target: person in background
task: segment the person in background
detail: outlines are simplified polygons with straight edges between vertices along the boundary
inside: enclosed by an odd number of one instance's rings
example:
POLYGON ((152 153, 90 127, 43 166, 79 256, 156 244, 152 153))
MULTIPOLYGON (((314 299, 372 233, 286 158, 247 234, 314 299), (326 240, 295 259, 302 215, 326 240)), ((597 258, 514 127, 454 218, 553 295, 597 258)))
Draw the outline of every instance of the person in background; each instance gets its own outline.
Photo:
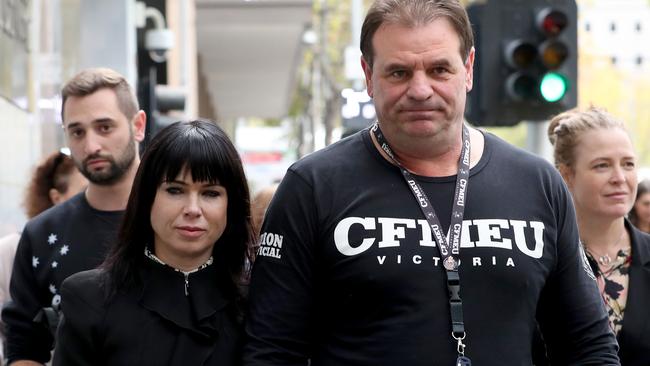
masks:
POLYGON ((145 113, 140 110, 134 91, 123 76, 109 68, 84 69, 66 83, 62 90, 62 126, 74 163, 89 182, 86 190, 63 203, 53 207, 27 222, 18 245, 10 284, 11 300, 2 310, 2 319, 6 326, 6 356, 10 366, 43 365, 51 358, 60 300, 60 284, 71 274, 94 268, 103 262, 109 243, 114 242, 139 162, 138 142, 143 141, 146 122, 145 113))
POLYGON ((88 181, 76 167, 73 160, 68 153, 58 151, 47 156, 45 160, 37 166, 27 188, 23 204, 28 218, 30 219, 53 206, 65 201, 85 189, 88 185, 88 181))
POLYGON ((650 233, 650 180, 643 180, 638 184, 635 202, 632 208, 628 213, 628 217, 630 221, 635 227, 644 232, 650 233))
POLYGON ((239 156, 224 131, 212 122, 199 120, 172 124, 159 132, 146 150, 136 177, 118 239, 101 268, 76 274, 64 281, 62 288, 62 320, 59 327, 53 365, 69 366, 86 365, 237 365, 241 356, 241 345, 243 305, 240 286, 247 254, 253 240, 248 186, 239 156))
POLYGON ((637 186, 636 155, 629 135, 623 123, 603 109, 594 106, 583 111, 576 109, 560 114, 552 119, 548 129, 548 136, 554 147, 555 163, 571 192, 577 215, 580 237, 585 249, 588 260, 596 276, 599 290, 609 316, 610 325, 616 335, 620 347, 619 356, 623 366, 650 365, 650 328, 648 324, 648 310, 650 306, 650 236, 634 227, 625 217, 634 203, 637 186))
MULTIPOLYGON (((263 188, 256 193, 251 202, 251 218, 254 234, 256 239, 254 243, 251 247, 251 252, 249 256, 252 261, 247 264, 248 272, 250 275, 250 269, 256 256, 256 254, 259 249, 260 230, 268 207, 278 187, 278 183, 274 183, 263 188)), ((248 278, 246 282, 249 282, 250 278, 248 278)))
POLYGON ((259 237, 259 231, 263 222, 266 211, 279 184, 275 183, 265 187, 258 191, 253 198, 251 205, 252 222, 255 234, 259 237))
MULTIPOLYGON (((68 199, 82 191, 87 186, 88 181, 78 170, 70 156, 60 151, 48 155, 35 169, 25 193, 23 204, 28 219, 31 219, 47 209, 68 199)), ((10 279, 16 250, 20 237, 19 232, 0 238, 0 308, 10 299, 9 290, 10 279)), ((4 359, 3 354, 4 332, 0 322, 0 360, 4 359)))
POLYGON ((615 338, 611 332, 591 269, 584 265, 571 197, 557 170, 545 160, 510 145, 495 136, 468 126, 463 119, 467 93, 472 89, 475 54, 472 29, 464 6, 457 0, 375 0, 368 10, 361 31, 361 65, 378 115, 375 125, 301 159, 289 168, 267 211, 251 278, 244 365, 319 365, 372 366, 478 365, 482 366, 531 365, 532 341, 537 321, 548 340, 552 363, 559 365, 619 365, 615 338))

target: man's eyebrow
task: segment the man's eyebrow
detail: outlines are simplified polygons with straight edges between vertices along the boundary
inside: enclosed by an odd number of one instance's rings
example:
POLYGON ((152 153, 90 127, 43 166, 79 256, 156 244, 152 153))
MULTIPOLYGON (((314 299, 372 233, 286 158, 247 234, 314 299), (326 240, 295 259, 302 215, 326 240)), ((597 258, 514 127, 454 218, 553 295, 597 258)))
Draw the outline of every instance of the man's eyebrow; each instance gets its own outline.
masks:
POLYGON ((107 123, 115 121, 111 118, 107 117, 102 117, 104 118, 99 118, 92 121, 91 124, 107 123))
POLYGON ((451 68, 455 66, 454 65, 450 60, 450 59, 446 57, 441 57, 443 58, 434 58, 426 61, 426 68, 439 67, 451 68))
POLYGON ((432 60, 430 64, 434 66, 451 66, 452 64, 448 59, 444 58, 442 59, 438 59, 432 60))
MULTIPOLYGON (((98 118, 92 121, 91 124, 93 124, 110 123, 114 121, 112 118, 106 117, 101 117, 103 118, 98 118)), ((68 124, 67 125, 66 129, 75 128, 80 126, 83 124, 80 122, 72 122, 68 124)))
POLYGON ((407 67, 408 66, 404 63, 398 62, 393 62, 386 64, 384 67, 385 70, 389 70, 402 69, 407 67))
POLYGON ((66 125, 64 125, 65 129, 69 129, 77 127, 82 124, 79 122, 72 122, 66 125))
MULTIPOLYGON (((445 58, 441 58, 437 59, 434 59, 427 62, 427 67, 451 67, 452 65, 449 59, 445 58)), ((391 62, 385 65, 383 69, 388 71, 407 68, 409 67, 407 63, 400 62, 394 61, 396 62, 391 62)))

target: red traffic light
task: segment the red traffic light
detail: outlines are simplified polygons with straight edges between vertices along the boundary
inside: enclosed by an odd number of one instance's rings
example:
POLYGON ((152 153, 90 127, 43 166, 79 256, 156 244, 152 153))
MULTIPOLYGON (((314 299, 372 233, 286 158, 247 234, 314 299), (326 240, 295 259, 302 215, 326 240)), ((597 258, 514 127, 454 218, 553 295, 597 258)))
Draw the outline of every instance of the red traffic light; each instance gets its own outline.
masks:
POLYGON ((569 20, 567 14, 561 11, 555 9, 549 8, 545 8, 537 14, 537 21, 538 27, 545 35, 549 36, 554 37, 560 34, 568 25, 569 20))

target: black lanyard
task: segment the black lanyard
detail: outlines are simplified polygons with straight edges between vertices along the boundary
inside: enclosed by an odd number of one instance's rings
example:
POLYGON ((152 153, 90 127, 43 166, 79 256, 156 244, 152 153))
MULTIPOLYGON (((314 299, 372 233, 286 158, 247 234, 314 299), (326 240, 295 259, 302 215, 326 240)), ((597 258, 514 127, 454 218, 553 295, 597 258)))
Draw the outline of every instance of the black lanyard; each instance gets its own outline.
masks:
POLYGON ((449 229, 449 236, 443 234, 440 222, 426 194, 418 182, 414 179, 409 171, 398 161, 380 129, 376 121, 371 130, 381 148, 399 168, 427 220, 440 251, 443 265, 446 271, 447 283, 449 294, 450 311, 452 326, 452 337, 457 343, 458 358, 457 365, 470 365, 470 359, 464 356, 465 345, 463 341, 466 335, 464 327, 462 308, 462 301, 460 297, 460 282, 458 270, 459 262, 460 243, 470 168, 470 152, 469 131, 467 126, 463 125, 461 151, 459 161, 459 168, 456 181, 452 214, 449 229), (450 236, 450 242, 447 241, 450 236))

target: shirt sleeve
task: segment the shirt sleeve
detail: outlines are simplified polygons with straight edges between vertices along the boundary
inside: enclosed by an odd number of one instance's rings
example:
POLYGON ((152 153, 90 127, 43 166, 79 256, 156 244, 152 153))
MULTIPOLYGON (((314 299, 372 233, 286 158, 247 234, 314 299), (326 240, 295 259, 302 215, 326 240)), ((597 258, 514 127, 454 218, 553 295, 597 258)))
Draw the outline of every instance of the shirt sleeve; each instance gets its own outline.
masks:
POLYGON ((46 324, 35 322, 34 318, 43 306, 43 300, 38 296, 41 292, 35 273, 34 267, 37 263, 38 258, 34 257, 31 238, 29 229, 25 228, 18 245, 10 282, 10 289, 11 299, 2 310, 2 319, 6 328, 6 346, 5 353, 9 363, 19 360, 30 360, 44 363, 50 360, 50 353, 53 343, 53 339, 46 324))
POLYGON ((584 253, 579 238, 574 209, 567 192, 564 188, 561 193, 556 248, 557 264, 542 293, 538 307, 538 320, 551 364, 566 365, 620 365, 617 354, 618 346, 616 339, 609 326, 607 314, 598 291, 594 275, 584 253))
POLYGON ((97 335, 101 333, 99 329, 103 313, 101 303, 103 299, 102 291, 96 291, 101 288, 100 283, 84 280, 85 272, 83 272, 65 279, 61 287, 62 302, 61 307, 63 315, 57 330, 57 339, 53 362, 53 366, 87 366, 103 364, 100 359, 101 352, 97 345, 97 335))
POLYGON ((262 227, 256 260, 253 268, 250 289, 250 306, 245 328, 247 338, 244 351, 244 365, 306 365, 311 353, 314 336, 313 331, 314 283, 316 272, 314 266, 314 248, 317 243, 317 217, 315 199, 312 188, 302 177, 289 170, 279 187, 269 207, 262 227))

